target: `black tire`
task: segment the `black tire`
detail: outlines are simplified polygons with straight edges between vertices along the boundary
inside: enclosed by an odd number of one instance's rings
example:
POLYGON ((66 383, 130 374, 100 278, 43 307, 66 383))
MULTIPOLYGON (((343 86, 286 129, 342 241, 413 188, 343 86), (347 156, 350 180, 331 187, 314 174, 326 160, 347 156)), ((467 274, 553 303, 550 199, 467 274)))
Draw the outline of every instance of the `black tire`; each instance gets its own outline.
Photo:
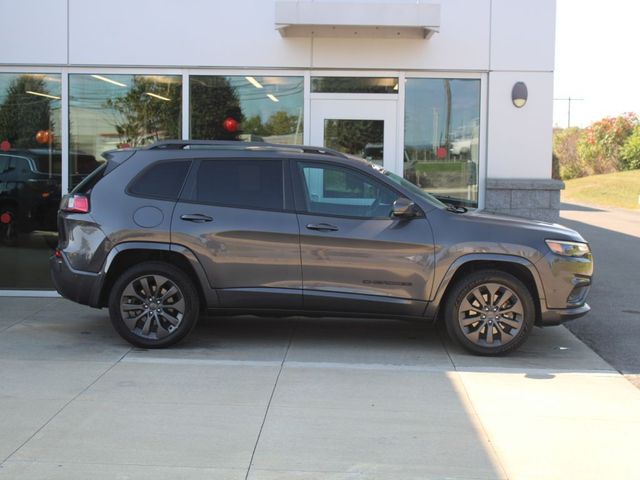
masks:
POLYGON ((199 317, 200 303, 197 291, 192 281, 182 270, 168 263, 156 261, 148 261, 132 267, 123 272, 115 282, 110 292, 108 303, 111 321, 116 331, 126 340, 137 347, 148 348, 162 348, 174 345, 186 337, 195 326, 199 317))
POLYGON ((526 341, 534 325, 536 313, 533 296, 524 283, 512 275, 498 270, 483 270, 469 274, 455 283, 448 295, 444 313, 444 321, 449 336, 462 347, 475 354, 487 356, 502 355, 514 351, 526 341))

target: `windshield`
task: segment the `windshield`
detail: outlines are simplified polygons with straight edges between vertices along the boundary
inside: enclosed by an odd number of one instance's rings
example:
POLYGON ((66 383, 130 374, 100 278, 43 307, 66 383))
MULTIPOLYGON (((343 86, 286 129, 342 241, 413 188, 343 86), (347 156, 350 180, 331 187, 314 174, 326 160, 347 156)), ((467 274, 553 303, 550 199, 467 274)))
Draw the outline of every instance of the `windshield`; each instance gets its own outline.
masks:
POLYGON ((436 198, 430 194, 418 187, 412 183, 397 175, 386 170, 380 169, 381 173, 382 173, 395 183, 408 190, 412 193, 419 196, 423 199, 427 201, 431 204, 439 208, 446 208, 446 205, 441 202, 436 198))

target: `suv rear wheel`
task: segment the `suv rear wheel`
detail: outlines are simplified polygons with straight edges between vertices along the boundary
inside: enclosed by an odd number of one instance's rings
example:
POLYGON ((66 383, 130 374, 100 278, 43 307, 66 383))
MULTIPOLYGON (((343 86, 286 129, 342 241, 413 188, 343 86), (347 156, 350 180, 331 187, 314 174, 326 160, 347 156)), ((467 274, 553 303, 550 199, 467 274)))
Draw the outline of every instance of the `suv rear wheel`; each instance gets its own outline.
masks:
POLYGON ((507 353, 516 349, 526 341, 534 324, 535 316, 534 300, 530 291, 519 279, 505 272, 494 270, 484 270, 475 272, 459 280, 452 288, 445 307, 445 323, 449 336, 469 351, 483 355, 498 355, 507 353))
POLYGON ((109 297, 109 310, 112 323, 117 332, 126 340, 136 346, 144 348, 159 348, 171 346, 183 339, 194 328, 199 316, 199 298, 193 283, 183 271, 169 264, 162 262, 146 262, 124 271, 114 284, 109 297))

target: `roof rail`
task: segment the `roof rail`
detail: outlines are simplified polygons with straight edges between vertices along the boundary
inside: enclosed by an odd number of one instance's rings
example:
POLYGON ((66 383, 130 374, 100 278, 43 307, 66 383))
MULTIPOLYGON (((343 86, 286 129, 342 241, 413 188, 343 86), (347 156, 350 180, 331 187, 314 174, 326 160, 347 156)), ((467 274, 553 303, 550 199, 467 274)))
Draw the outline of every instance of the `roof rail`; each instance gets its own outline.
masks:
POLYGON ((181 150, 194 148, 198 149, 244 150, 284 151, 303 153, 310 153, 345 158, 346 155, 335 150, 323 147, 296 145, 274 144, 262 142, 227 141, 221 140, 162 140, 144 148, 148 150, 165 149, 170 149, 181 150))

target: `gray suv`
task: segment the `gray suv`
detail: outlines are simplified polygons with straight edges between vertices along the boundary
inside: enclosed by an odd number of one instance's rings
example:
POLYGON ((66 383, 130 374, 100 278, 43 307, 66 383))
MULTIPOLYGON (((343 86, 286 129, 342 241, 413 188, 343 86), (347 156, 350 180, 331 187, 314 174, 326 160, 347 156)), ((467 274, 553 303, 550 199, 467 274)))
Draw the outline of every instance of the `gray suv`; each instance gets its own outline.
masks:
POLYGON ((58 292, 68 299, 97 308, 108 307, 113 326, 124 339, 143 348, 167 347, 181 340, 193 329, 201 313, 328 316, 358 316, 442 321, 452 339, 476 354, 494 355, 509 352, 524 343, 534 326, 554 325, 582 316, 591 309, 585 302, 594 268, 589 246, 578 233, 559 225, 477 213, 442 203, 407 181, 374 164, 323 148, 230 142, 165 141, 144 148, 107 152, 105 163, 62 199, 58 220, 59 245, 51 259, 51 272, 58 292))

